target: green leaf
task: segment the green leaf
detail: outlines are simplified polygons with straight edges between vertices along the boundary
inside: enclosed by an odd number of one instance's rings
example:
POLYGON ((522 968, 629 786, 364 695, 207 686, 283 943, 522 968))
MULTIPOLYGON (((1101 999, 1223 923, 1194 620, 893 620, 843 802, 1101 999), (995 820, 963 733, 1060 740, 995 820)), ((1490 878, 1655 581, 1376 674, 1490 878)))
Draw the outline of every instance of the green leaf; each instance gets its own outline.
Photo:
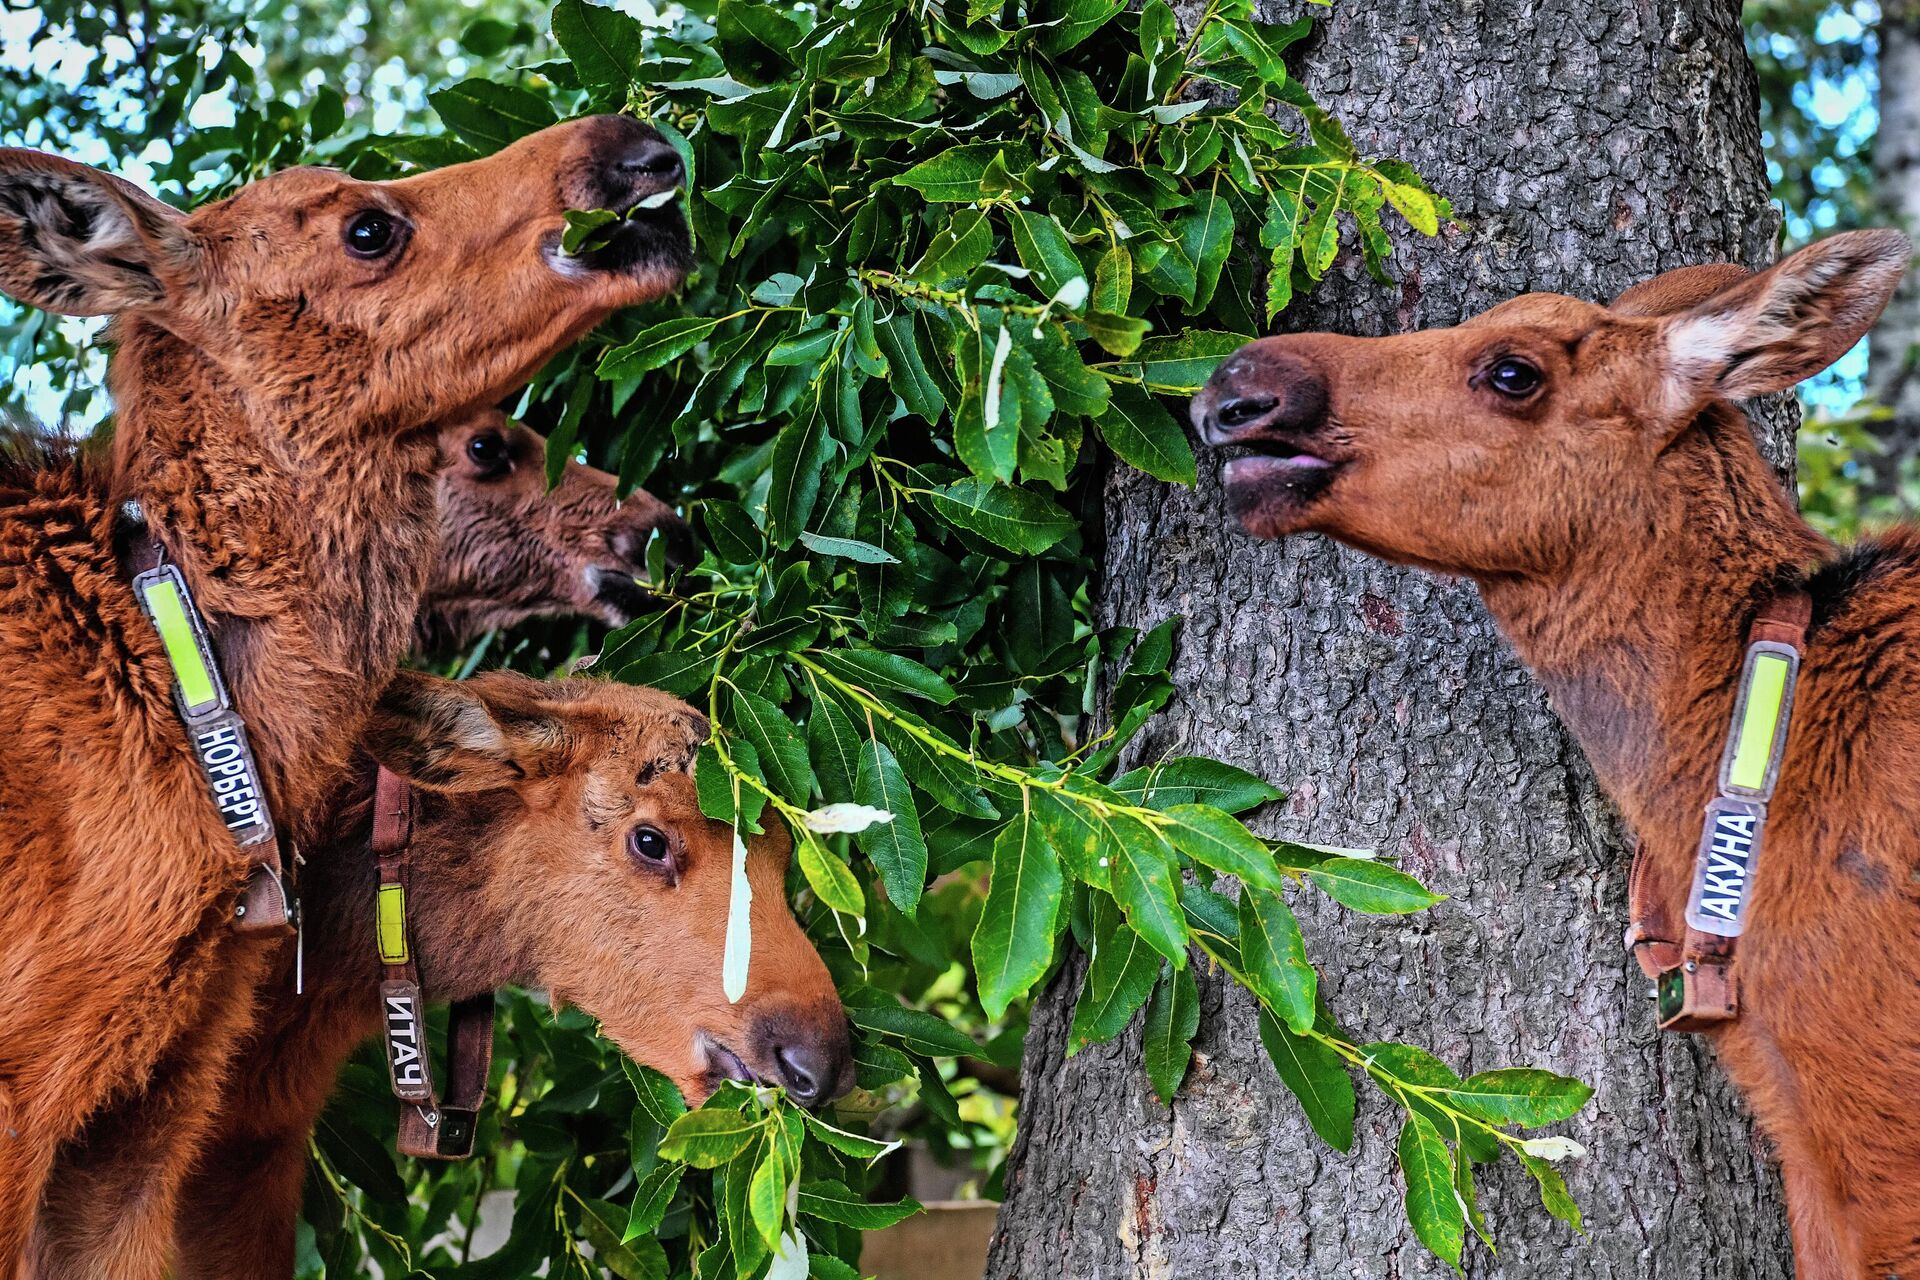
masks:
POLYGON ((972 954, 983 1008, 989 1018, 996 1021, 1043 976, 1052 960, 1063 885, 1058 861, 1030 807, 1025 808, 1003 827, 993 846, 991 878, 979 922, 972 939, 972 954))
POLYGON ((1134 355, 1150 327, 1146 320, 1129 316, 1110 314, 1099 311, 1090 311, 1077 318, 1096 342, 1109 353, 1122 358, 1134 355))
POLYGON ((625 86, 632 82, 633 71, 642 64, 643 36, 639 23, 623 12, 584 0, 558 0, 551 13, 551 28, 554 37, 568 57, 584 86, 625 86))
POLYGON ((1008 211, 1009 225, 1016 250, 1022 264, 1036 276, 1045 295, 1051 296, 1074 279, 1085 279, 1085 273, 1064 230, 1054 218, 1041 213, 1014 209, 1008 211))
POLYGON ((770 468, 772 480, 767 499, 768 529, 780 546, 790 545, 811 520, 821 491, 822 477, 837 448, 817 398, 811 407, 786 425, 775 439, 770 468))
POLYGON ((1478 1073, 1468 1078, 1450 1100, 1494 1124, 1512 1124, 1530 1128, 1565 1120, 1577 1114, 1594 1093, 1585 1083, 1538 1068, 1507 1068, 1478 1073))
POLYGON ((971 477, 933 491, 929 500, 942 518, 957 527, 979 535, 1008 550, 1027 555, 1037 555, 1055 545, 1076 527, 1074 520, 1052 500, 1024 488, 971 477))
POLYGON ((729 72, 750 83, 765 84, 783 75, 802 45, 801 27, 777 7, 758 0, 721 0, 717 10, 716 25, 717 42, 729 72))
POLYGON ((1239 907, 1240 946, 1247 983, 1260 999, 1278 1014, 1293 1033, 1305 1033, 1314 1024, 1317 974, 1307 957, 1297 922, 1284 900, 1275 893, 1249 888, 1243 889, 1239 907))
POLYGON ((814 782, 804 741, 797 726, 771 701, 747 690, 730 685, 724 704, 728 712, 728 726, 753 744, 765 781, 789 801, 805 805, 811 794, 814 782))
POLYGON ((1164 481, 1191 486, 1196 480, 1195 459, 1184 432, 1158 400, 1135 385, 1122 383, 1111 386, 1108 411, 1097 420, 1103 438, 1120 458, 1142 471, 1164 481))
POLYGON ((689 697, 704 690, 711 679, 716 662, 715 657, 692 650, 652 654, 638 659, 619 669, 616 676, 624 682, 656 688, 680 697, 689 697))
POLYGON ((429 102, 454 134, 484 151, 492 151, 558 122, 552 106, 544 99, 524 89, 474 77, 429 94, 429 102))
POLYGON ((652 1234, 658 1229, 679 1187, 685 1165, 664 1162, 642 1178, 637 1186, 627 1224, 621 1238, 623 1243, 652 1234))
POLYGON ((1164 1104, 1170 1104, 1184 1077, 1192 1054, 1191 1042, 1198 1029, 1200 1011, 1198 990, 1190 968, 1167 971, 1156 988, 1148 1006, 1143 1041, 1143 1049, 1147 1073, 1156 1093, 1164 1104))
POLYGON ((1406 1185, 1404 1201, 1406 1215, 1417 1237, 1431 1252, 1458 1270, 1465 1232, 1464 1214, 1453 1184, 1453 1157, 1435 1126, 1419 1113, 1410 1113, 1401 1131, 1397 1155, 1406 1185))
POLYGON ((990 165, 997 159, 1005 164, 1002 145, 989 143, 975 143, 955 146, 913 166, 894 179, 897 184, 915 189, 929 202, 970 203, 982 198, 982 185, 990 165))
POLYGON ((1234 218, 1228 201, 1216 192, 1208 191, 1199 197, 1198 208, 1179 223, 1182 246, 1195 268, 1195 283, 1190 311, 1203 312, 1210 303, 1233 242, 1234 218))
POLYGON ((869 648, 846 648, 823 651, 817 657, 821 665, 855 686, 877 695, 903 693, 926 699, 940 705, 951 703, 958 695, 949 683, 926 666, 900 655, 869 648))
POLYGON ((859 767, 860 749, 863 737, 844 713, 830 699, 818 698, 812 704, 807 727, 809 754, 824 798, 830 803, 852 802, 859 767))
POLYGON ((634 378, 645 372, 663 367, 689 352, 709 335, 718 326, 719 320, 681 317, 650 326, 626 344, 608 350, 603 354, 597 367, 597 374, 602 380, 617 381, 634 378))
POLYGON ((1240 879, 1247 887, 1278 892, 1286 882, 1266 846, 1234 818, 1219 809, 1203 804, 1180 804, 1164 810, 1169 821, 1163 832, 1174 846, 1200 864, 1240 879))
POLYGON ((1383 181, 1383 188, 1386 199, 1415 229, 1428 236, 1438 235, 1438 213, 1432 196, 1419 188, 1390 181, 1383 181))
POLYGON ((664 1129, 670 1127, 687 1109, 678 1087, 661 1072, 623 1058, 622 1065, 635 1091, 640 1107, 664 1129))
POLYGON ((939 385, 922 360, 913 332, 914 320, 912 314, 902 312, 875 326, 875 339, 889 362, 890 384, 909 412, 929 423, 937 422, 945 411, 946 401, 939 385))
POLYGON ((1370 859, 1347 857, 1330 857, 1308 868, 1306 872, 1309 879, 1336 901, 1355 910, 1371 914, 1404 914, 1423 910, 1445 899, 1427 889, 1411 876, 1394 868, 1370 859))
POLYGON ((869 1164, 899 1147, 899 1141, 884 1142, 838 1128, 822 1120, 810 1111, 801 1111, 802 1119, 815 1138, 842 1153, 869 1164))
POLYGON ((798 1209, 804 1215, 865 1231, 878 1230, 903 1220, 920 1211, 921 1205, 910 1196, 891 1204, 872 1204, 839 1182, 822 1180, 804 1183, 799 1190, 798 1209))
POLYGON ((880 871, 882 888, 895 907, 910 918, 915 914, 926 878, 927 853, 914 800, 892 752, 876 739, 862 743, 854 800, 893 813, 893 822, 873 825, 853 837, 859 847, 880 871))
POLYGON ((935 285, 968 276, 985 262, 993 250, 995 244, 991 221, 985 211, 973 207, 956 211, 949 222, 935 232, 925 252, 911 270, 916 278, 935 285))
POLYGON ((1149 338, 1141 344, 1136 357, 1147 389, 1156 392, 1189 396, 1198 392, 1221 362, 1253 339, 1245 335, 1228 332, 1195 330, 1171 336, 1149 338))
POLYGON ((803 532, 798 535, 801 543, 817 553, 865 564, 899 564, 899 559, 884 549, 864 541, 803 532))
POLYGON ((857 1027, 891 1036, 901 1041, 912 1052, 929 1056, 957 1057, 980 1054, 981 1048, 971 1038, 939 1018, 919 1010, 907 1008, 893 1001, 884 999, 880 1003, 864 1004, 851 1000, 847 1006, 848 1019, 857 1027))
POLYGON ((1174 856, 1161 837, 1135 819, 1117 815, 1110 819, 1110 830, 1118 838, 1102 842, 1101 853, 1111 861, 1114 898, 1125 912, 1129 925, 1177 968, 1187 964, 1187 935, 1178 895, 1178 867, 1174 856))
POLYGON ((1543 1159, 1522 1154, 1521 1159, 1524 1166, 1538 1184, 1543 1205, 1551 1215, 1579 1231, 1583 1229, 1582 1214, 1558 1170, 1549 1162, 1543 1159))
POLYGON ((1110 900, 1105 900, 1108 916, 1104 930, 1096 933, 1093 956, 1074 1009, 1068 1044, 1069 1056, 1090 1044, 1109 1040, 1123 1032, 1135 1012, 1148 1000, 1165 960, 1129 926, 1110 900))
POLYGON ((1113 789, 1125 797, 1162 809, 1181 804, 1204 803, 1228 813, 1241 813, 1282 797, 1283 792, 1249 772, 1212 759, 1191 756, 1173 758, 1130 772, 1112 783, 1113 789))
POLYGON ((1351 1150, 1356 1101, 1352 1080, 1338 1054, 1320 1041, 1290 1032, 1271 1011, 1263 1008, 1259 1015, 1260 1038, 1281 1079, 1298 1100, 1317 1135, 1331 1147, 1342 1152, 1351 1150))
POLYGON ((649 1237, 638 1237, 630 1241, 623 1239, 621 1209, 605 1201, 582 1197, 580 1201, 580 1229, 594 1249, 597 1262, 622 1280, 666 1280, 667 1266, 664 1251, 658 1243, 649 1237))
POLYGON ((755 1169, 749 1184, 748 1205, 752 1222, 769 1250, 777 1247, 784 1215, 787 1184, 786 1172, 779 1154, 778 1144, 770 1142, 764 1157, 755 1169))
POLYGON ((1132 278, 1132 256, 1123 246, 1116 244, 1104 251, 1097 264, 1094 282, 1088 305, 1092 310, 1114 316, 1124 316, 1131 300, 1132 278))
POLYGON ((660 1153, 665 1159, 681 1161, 697 1168, 710 1169, 718 1167, 745 1151, 763 1136, 767 1121, 749 1117, 738 1112, 709 1107, 685 1113, 673 1121, 661 1146, 660 1153))
POLYGON ((840 913, 857 917, 865 915, 865 898, 860 883, 845 863, 827 848, 811 832, 801 832, 797 855, 803 875, 814 892, 827 906, 840 913))

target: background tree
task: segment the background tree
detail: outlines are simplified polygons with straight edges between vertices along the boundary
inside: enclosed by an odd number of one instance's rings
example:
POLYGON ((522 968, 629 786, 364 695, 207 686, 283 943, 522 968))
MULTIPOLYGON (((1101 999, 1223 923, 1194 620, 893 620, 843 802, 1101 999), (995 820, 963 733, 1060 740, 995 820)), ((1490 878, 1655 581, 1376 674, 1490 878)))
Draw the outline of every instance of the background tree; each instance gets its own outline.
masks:
MULTIPOLYGON (((1200 750, 1247 763, 1290 794, 1265 812, 1265 830, 1334 844, 1376 847, 1453 898, 1393 927, 1313 906, 1301 921, 1333 998, 1377 1031, 1431 1045, 1454 1063, 1538 1062, 1594 1082, 1599 1095, 1569 1130, 1590 1152, 1567 1171, 1587 1215, 1584 1239, 1555 1228, 1501 1172, 1484 1199, 1505 1221, 1500 1256, 1469 1250, 1470 1274, 1520 1277, 1786 1277, 1792 1264, 1778 1189, 1736 1101, 1699 1041, 1655 1032, 1644 981, 1620 947, 1629 854, 1577 750, 1495 634, 1470 587, 1386 567, 1313 536, 1256 544, 1231 529, 1210 463, 1192 492, 1116 468, 1105 486, 1107 549, 1095 612, 1109 624, 1185 615, 1170 670, 1181 695, 1135 749, 1146 755, 1200 750)), ((1548 289, 1601 300, 1663 269, 1706 260, 1769 261, 1778 218, 1768 206, 1754 84, 1734 14, 1711 0, 1661 6, 1498 0, 1468 8, 1378 0, 1335 7, 1299 60, 1309 90, 1346 123, 1364 151, 1404 157, 1452 199, 1460 222, 1435 240, 1400 242, 1386 287, 1345 261, 1281 325, 1375 335, 1455 322, 1517 292, 1548 289)), ((1362 1109, 1352 1157, 1329 1156, 1267 1064, 1251 1003, 1203 966, 1195 1069, 1169 1111, 1128 1067, 1140 1033, 1068 1056, 1077 962, 1035 1007, 1023 1067, 1023 1111, 989 1276, 1400 1276, 1443 1271, 1391 1213, 1395 1126, 1370 1103, 1362 1109)), ((1776 456, 1789 447, 1791 417, 1771 411, 1760 430, 1776 456)))
MULTIPOLYGON (((1910 232, 1920 231, 1920 4, 1913 0, 1881 0, 1878 39, 1879 130, 1872 156, 1877 210, 1885 220, 1910 232)), ((1920 457, 1920 275, 1912 272, 1870 337, 1868 391, 1889 416, 1876 429, 1893 460, 1904 463, 1920 457)))

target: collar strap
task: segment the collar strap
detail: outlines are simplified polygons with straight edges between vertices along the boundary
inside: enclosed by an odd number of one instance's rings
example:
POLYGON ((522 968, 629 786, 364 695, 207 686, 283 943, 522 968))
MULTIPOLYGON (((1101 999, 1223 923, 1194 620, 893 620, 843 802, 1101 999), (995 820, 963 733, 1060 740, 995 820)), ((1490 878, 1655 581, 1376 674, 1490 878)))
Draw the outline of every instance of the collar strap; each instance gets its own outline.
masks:
POLYGON ((1770 803, 1775 790, 1790 726, 1793 702, 1811 615, 1811 600, 1803 589, 1777 595, 1763 605, 1750 628, 1740 681, 1717 779, 1717 796, 1707 804, 1681 938, 1677 943, 1662 904, 1648 901, 1644 845, 1636 850, 1630 885, 1633 920, 1626 941, 1646 973, 1657 980, 1658 1024, 1662 1030, 1699 1032, 1726 1024, 1739 1016, 1735 963, 1739 938, 1743 933, 1770 803))
POLYGON ((455 1160, 471 1156, 478 1113, 484 1102, 493 1044, 494 998, 492 993, 452 1003, 449 1019, 449 1093, 443 1101, 435 1090, 424 1014, 425 1004, 407 919, 411 841, 417 810, 413 787, 381 765, 376 772, 371 848, 379 871, 376 898, 376 945, 384 974, 379 988, 386 1055, 392 1091, 402 1104, 396 1149, 405 1156, 455 1160))
POLYGON ((294 931, 298 917, 297 904, 281 853, 281 835, 275 826, 243 719, 235 709, 203 617, 179 568, 168 561, 165 550, 137 502, 129 501, 121 512, 122 537, 136 601, 155 629, 173 673, 174 701, 213 803, 248 862, 248 876, 233 907, 232 928, 243 934, 286 936, 294 931))

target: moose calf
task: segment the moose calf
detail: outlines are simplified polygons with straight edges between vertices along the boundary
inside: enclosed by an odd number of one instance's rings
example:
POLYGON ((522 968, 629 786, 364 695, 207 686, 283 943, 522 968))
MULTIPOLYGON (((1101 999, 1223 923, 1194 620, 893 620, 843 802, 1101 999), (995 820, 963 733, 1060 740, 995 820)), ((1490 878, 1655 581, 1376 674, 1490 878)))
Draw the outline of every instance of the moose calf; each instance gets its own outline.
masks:
POLYGON ((1256 340, 1225 361, 1193 403, 1192 418, 1206 441, 1242 450, 1222 471, 1231 510, 1258 537, 1316 530, 1386 559, 1473 578, 1498 624, 1540 680, 1645 845, 1634 888, 1639 944, 1666 974, 1672 1025, 1706 1031, 1780 1153, 1801 1280, 1920 1274, 1920 988, 1920 531, 1901 529, 1838 551, 1804 522, 1762 458, 1735 401, 1785 390, 1831 363, 1869 330, 1907 268, 1912 248, 1897 232, 1844 233, 1804 249, 1757 276, 1726 266, 1680 269, 1633 288, 1607 308, 1545 293, 1513 299, 1455 328, 1371 340, 1312 333, 1256 340), (1746 869, 1756 871, 1736 957, 1717 912, 1737 916, 1746 869), (1769 689, 1745 673, 1750 640, 1776 664, 1769 689), (1728 795, 1762 796, 1764 854, 1754 861, 1755 805, 1728 795), (1710 871, 1688 909, 1698 852, 1710 871), (1745 756, 1756 705, 1765 741, 1745 756), (1798 650, 1798 689, 1786 682, 1787 654, 1798 650), (1764 753, 1787 723, 1784 755, 1764 753), (1737 692, 1744 718, 1730 736, 1737 692))
POLYGON ((655 131, 632 119, 599 116, 550 127, 480 160, 385 183, 311 167, 274 174, 186 215, 112 176, 50 155, 0 148, 0 293, 61 314, 114 316, 110 379, 118 416, 110 470, 5 468, 0 477, 0 701, 12 718, 0 750, 0 1234, 0 1276, 15 1272, 54 1155, 104 1106, 152 1137, 155 1167, 68 1273, 130 1280, 161 1275, 174 1212, 168 1174, 197 1143, 264 962, 260 923, 283 928, 287 916, 277 875, 315 833, 307 823, 343 772, 361 722, 411 639, 437 531, 438 423, 498 400, 615 309, 666 295, 683 280, 692 255, 679 209, 639 206, 681 184, 679 156, 655 131), (599 208, 632 211, 613 242, 579 257, 560 252, 566 212, 599 208), (190 661, 180 698, 220 719, 219 732, 190 736, 176 705, 176 649, 190 661), (145 600, 170 610, 166 643, 136 601, 135 578, 177 575, 145 600), (211 679, 183 601, 190 593, 225 680, 211 679), (254 758, 248 769, 223 701, 244 718, 254 758))
MULTIPOLYGON (((291 994, 292 944, 283 944, 212 1135, 182 1193, 177 1274, 199 1280, 290 1277, 308 1137, 345 1059, 383 1023, 382 970, 374 907, 378 876, 369 846, 377 760, 416 792, 404 905, 412 949, 428 998, 462 1000, 510 983, 538 986, 594 1016, 626 1054, 669 1075, 696 1104, 728 1077, 781 1085, 802 1105, 821 1105, 852 1087, 848 1026, 830 975, 786 906, 785 875, 791 841, 777 819, 748 841, 752 945, 746 994, 734 1005, 719 982, 731 887, 733 828, 701 815, 688 767, 707 732, 706 718, 668 694, 582 677, 548 684, 498 671, 461 683, 405 672, 386 690, 367 727, 364 758, 338 794, 307 883, 306 994, 291 994)), ((80 1235, 102 1199, 127 1189, 66 1180, 42 1216, 64 1236, 80 1235)), ((41 1257, 35 1274, 62 1275, 57 1259, 41 1257)))
POLYGON ((615 476, 570 459, 556 488, 547 490, 544 442, 536 432, 491 409, 458 419, 441 429, 441 538, 417 619, 415 646, 422 652, 470 643, 489 629, 510 627, 536 617, 581 616, 619 627, 647 609, 647 599, 635 579, 646 576, 645 550, 655 533, 663 538, 669 567, 688 559, 692 543, 688 528, 663 501, 640 489, 619 500, 615 476))

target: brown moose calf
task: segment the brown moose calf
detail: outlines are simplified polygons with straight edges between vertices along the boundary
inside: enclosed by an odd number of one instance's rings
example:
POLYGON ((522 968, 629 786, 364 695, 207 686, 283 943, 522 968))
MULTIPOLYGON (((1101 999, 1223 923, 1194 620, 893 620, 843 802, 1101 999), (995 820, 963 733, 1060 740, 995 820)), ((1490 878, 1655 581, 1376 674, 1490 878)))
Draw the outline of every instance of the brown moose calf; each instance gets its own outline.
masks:
POLYGON ((1222 472, 1231 509, 1259 537, 1317 530, 1387 559, 1474 578, 1492 615, 1540 680, 1645 845, 1635 891, 1637 924, 1673 979, 1731 972, 1738 1003, 1697 1013, 1781 1155, 1800 1280, 1920 1274, 1920 910, 1920 532, 1900 529, 1839 552, 1802 520, 1759 454, 1736 400, 1785 390, 1832 362, 1870 328, 1909 264, 1910 244, 1895 232, 1855 232, 1814 244, 1756 277, 1724 265, 1671 271, 1602 307, 1555 295, 1524 295, 1455 328, 1373 340, 1312 333, 1258 340, 1226 360, 1192 406, 1195 425, 1209 442, 1245 448, 1222 472), (1734 967, 1726 939, 1690 920, 1679 946, 1707 805, 1740 784, 1741 753, 1724 752, 1750 637, 1787 649, 1806 621, 1799 678, 1734 967))
MULTIPOLYGON (((720 980, 731 882, 733 830, 700 814, 688 766, 707 729, 704 717, 667 694, 584 677, 546 684, 504 672, 457 683, 407 673, 388 689, 369 724, 365 759, 341 792, 308 884, 307 993, 291 995, 292 947, 285 944, 213 1134, 182 1194, 177 1274, 199 1280, 289 1277, 309 1133, 347 1056, 382 1026, 381 959, 375 936, 377 871, 369 846, 377 760, 416 788, 405 904, 411 943, 427 996, 458 1001, 512 982, 539 987, 593 1015, 630 1057, 664 1071, 697 1103, 728 1077, 779 1083, 803 1104, 823 1104, 852 1086, 847 1022, 829 973, 786 906, 785 871, 791 843, 777 819, 748 844, 752 945, 746 993, 729 1004, 720 980)), ((44 1215, 69 1235, 94 1202, 85 1184, 71 1184, 44 1215)))
MULTIPOLYGON (((683 280, 691 252, 679 209, 637 207, 681 182, 678 154, 634 119, 600 116, 546 128, 483 159, 385 183, 309 167, 272 175, 186 215, 105 173, 39 153, 0 148, 0 293, 53 312, 114 316, 110 383, 118 416, 110 470, 0 467, 0 700, 11 720, 0 742, 0 1270, 13 1275, 55 1154, 108 1108, 118 1129, 148 1133, 153 1167, 123 1171, 141 1193, 119 1202, 117 1224, 82 1241, 64 1274, 128 1280, 164 1275, 173 1214, 171 1177, 197 1142, 262 967, 257 925, 285 918, 268 868, 312 841, 307 821, 343 773, 361 722, 410 641, 437 530, 438 423, 498 400, 614 309, 665 295, 683 280), (191 590, 258 767, 236 765, 232 723, 191 741, 174 702, 175 670, 131 583, 156 558, 170 566, 178 649, 195 650, 178 591, 191 590), (566 211, 606 207, 635 211, 612 243, 576 258, 559 252, 566 211), (210 791, 214 781, 254 836, 270 811, 283 837, 240 846, 210 791), (241 885, 260 891, 241 918, 241 885)), ((195 702, 220 716, 218 690, 200 671, 195 702)))
POLYGON ((441 429, 441 538, 416 625, 416 647, 423 650, 472 642, 488 629, 509 627, 535 617, 581 616, 619 627, 646 609, 646 598, 636 579, 646 576, 646 547, 656 532, 664 539, 670 567, 688 557, 692 537, 683 522, 659 498, 638 489, 619 501, 615 476, 576 461, 566 462, 559 485, 548 492, 543 438, 495 409, 458 419, 441 429))

